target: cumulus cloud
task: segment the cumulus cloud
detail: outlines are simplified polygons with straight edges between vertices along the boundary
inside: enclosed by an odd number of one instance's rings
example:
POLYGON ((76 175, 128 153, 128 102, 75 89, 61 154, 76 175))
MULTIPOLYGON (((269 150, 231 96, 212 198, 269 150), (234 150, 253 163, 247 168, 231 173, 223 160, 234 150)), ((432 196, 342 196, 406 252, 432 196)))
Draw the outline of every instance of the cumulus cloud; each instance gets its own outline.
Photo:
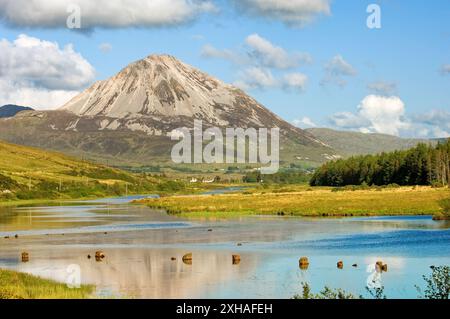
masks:
POLYGON ((303 128, 310 128, 317 127, 316 123, 315 123, 308 117, 304 117, 300 119, 296 119, 292 121, 293 124, 298 127, 303 128))
POLYGON ((357 113, 346 112, 338 113, 332 116, 331 120, 334 125, 341 128, 358 130, 362 132, 370 132, 387 134, 392 135, 399 135, 401 129, 406 129, 410 126, 405 119, 405 106, 403 102, 400 98, 395 96, 389 97, 374 95, 368 95, 362 100, 357 109, 357 113))
POLYGON ((324 69, 325 75, 321 83, 322 85, 327 84, 335 84, 341 87, 345 86, 347 83, 346 78, 355 76, 357 73, 356 69, 349 63, 340 55, 335 55, 330 61, 325 64, 324 69))
POLYGON ((331 15, 331 0, 233 0, 239 8, 251 15, 264 17, 273 20, 281 21, 287 25, 295 27, 302 27, 311 22, 321 15, 331 15))
POLYGON ((61 49, 57 43, 47 41, 21 34, 17 39, 11 42, 5 39, 0 40, 0 68, 1 72, 0 76, 4 79, 8 79, 14 82, 26 82, 30 85, 50 89, 56 89, 69 90, 78 89, 88 84, 94 79, 95 73, 94 69, 79 53, 75 52, 72 45, 68 45, 61 49))
POLYGON ((0 19, 12 26, 29 27, 65 28, 67 19, 70 14, 67 9, 72 5, 77 5, 81 10, 81 28, 88 29, 99 27, 109 28, 132 27, 155 27, 180 25, 193 20, 200 14, 207 12, 213 12, 217 10, 212 1, 208 0, 119 0, 112 1, 106 0, 60 0, 56 1, 40 0, 13 0, 0 0, 0 19))
POLYGON ((268 40, 257 34, 250 34, 245 40, 245 46, 244 50, 219 49, 209 44, 203 46, 201 53, 203 57, 212 58, 218 58, 226 60, 239 65, 256 65, 260 67, 283 70, 296 68, 304 64, 308 64, 312 63, 312 58, 308 53, 298 52, 288 52, 283 48, 274 44, 268 40))
POLYGON ((205 44, 207 45, 204 45, 201 51, 201 56, 207 58, 214 58, 223 59, 231 62, 235 64, 245 64, 250 63, 250 60, 243 56, 231 50, 227 49, 219 49, 209 44, 205 44))
POLYGON ((246 39, 246 43, 251 50, 249 54, 252 58, 257 59, 263 66, 281 69, 286 69, 298 67, 301 63, 311 63, 312 59, 310 55, 306 53, 294 53, 290 54, 280 47, 273 44, 268 40, 264 38, 257 34, 251 34, 246 39))
POLYGON ((14 83, 0 79, 0 105, 11 104, 30 106, 36 109, 53 109, 62 105, 80 93, 79 91, 67 90, 50 90, 42 88, 37 88, 28 86, 18 83, 14 83))
POLYGON ((291 73, 283 75, 283 79, 282 84, 285 89, 293 89, 302 92, 304 91, 308 80, 307 76, 301 73, 291 73))
POLYGON ((275 77, 270 70, 271 69, 256 67, 249 67, 239 73, 239 77, 234 83, 235 86, 243 90, 260 89, 280 88, 285 90, 299 92, 303 92, 306 86, 308 78, 307 76, 301 73, 289 73, 280 78, 275 77))
POLYGON ((73 96, 81 89, 92 82, 95 77, 95 71, 91 64, 75 51, 72 45, 68 45, 61 49, 57 43, 43 40, 22 34, 12 42, 5 39, 0 40, 0 103, 10 103, 23 104, 38 107, 57 107, 73 96))
POLYGON ((294 52, 289 52, 257 34, 253 34, 246 37, 244 50, 217 49, 211 45, 206 45, 202 47, 201 56, 208 58, 217 58, 226 60, 243 70, 237 72, 237 79, 233 84, 244 90, 275 88, 279 88, 287 90, 293 90, 297 92, 303 92, 306 86, 308 77, 300 72, 292 72, 297 68, 304 64, 312 63, 312 59, 310 55, 306 53, 294 52))
POLYGON ((399 136, 421 138, 445 138, 450 137, 450 112, 445 110, 434 109, 426 113, 407 116, 405 106, 403 102, 399 97, 395 96, 390 97, 374 95, 369 95, 362 100, 355 113, 351 112, 342 112, 334 114, 330 119, 331 125, 339 129, 356 130, 365 133, 379 133, 399 136))
POLYGON ((236 86, 244 90, 255 89, 261 89, 272 88, 278 86, 278 81, 274 77, 269 69, 262 68, 256 67, 250 67, 241 72, 240 71, 239 79, 233 84, 236 86))
POLYGON ((379 81, 378 82, 374 82, 370 83, 367 85, 367 89, 372 92, 379 95, 392 95, 396 94, 397 90, 397 84, 393 82, 389 82, 379 81))
POLYGON ((424 137, 428 137, 445 138, 450 137, 450 112, 445 110, 434 109, 424 114, 417 114, 412 116, 411 119, 412 125, 415 131, 418 132, 420 136, 424 137))

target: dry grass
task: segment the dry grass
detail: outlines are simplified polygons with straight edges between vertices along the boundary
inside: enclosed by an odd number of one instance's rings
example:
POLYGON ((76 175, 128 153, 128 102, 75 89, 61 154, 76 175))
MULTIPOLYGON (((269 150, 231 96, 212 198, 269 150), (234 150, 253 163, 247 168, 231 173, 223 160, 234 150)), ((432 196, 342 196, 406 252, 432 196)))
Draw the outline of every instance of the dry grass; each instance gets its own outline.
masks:
POLYGON ((0 299, 82 299, 89 298, 95 288, 92 286, 83 285, 77 289, 70 289, 64 284, 26 274, 13 271, 0 269, 0 299))
POLYGON ((334 191, 330 188, 306 188, 304 186, 297 189, 275 190, 248 192, 244 194, 232 194, 208 196, 189 196, 167 197, 156 199, 147 199, 142 202, 153 208, 166 209, 168 213, 194 217, 215 216, 225 217, 229 216, 259 214, 274 214, 304 216, 359 216, 382 215, 426 215, 435 213, 442 210, 439 204, 440 200, 449 197, 450 192, 448 188, 435 189, 430 187, 409 187, 347 191, 334 191))

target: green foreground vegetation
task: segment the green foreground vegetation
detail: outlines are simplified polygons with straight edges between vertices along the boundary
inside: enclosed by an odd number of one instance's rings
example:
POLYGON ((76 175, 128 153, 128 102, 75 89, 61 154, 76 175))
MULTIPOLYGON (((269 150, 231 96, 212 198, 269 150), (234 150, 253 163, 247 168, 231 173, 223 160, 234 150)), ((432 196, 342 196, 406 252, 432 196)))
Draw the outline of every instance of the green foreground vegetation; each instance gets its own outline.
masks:
POLYGON ((442 201, 450 197, 450 188, 435 188, 423 186, 407 187, 374 187, 360 188, 356 187, 348 188, 312 187, 297 185, 289 185, 287 186, 262 186, 252 189, 248 189, 238 194, 228 194, 208 196, 197 195, 193 196, 178 196, 164 197, 157 199, 148 199, 137 201, 153 208, 164 209, 170 214, 175 214, 185 217, 232 217, 244 215, 272 215, 317 216, 364 216, 387 215, 432 215, 436 213, 444 213, 445 209, 441 205, 442 201))
MULTIPOLYGON (((418 293, 418 299, 433 299, 448 300, 450 296, 450 266, 431 266, 432 273, 429 275, 423 275, 423 279, 426 284, 424 291, 417 286, 415 287, 418 293)), ((319 293, 313 293, 308 283, 302 283, 302 294, 296 295, 292 299, 364 299, 363 295, 358 296, 340 289, 332 289, 328 287, 324 287, 319 293)), ((384 292, 384 287, 370 289, 366 287, 366 289, 371 298, 376 299, 388 299, 384 292)))
POLYGON ((7 270, 0 269, 0 299, 85 299, 91 297, 95 287, 90 285, 83 285, 79 288, 74 289, 68 288, 66 284, 59 283, 49 280, 23 273, 7 270))

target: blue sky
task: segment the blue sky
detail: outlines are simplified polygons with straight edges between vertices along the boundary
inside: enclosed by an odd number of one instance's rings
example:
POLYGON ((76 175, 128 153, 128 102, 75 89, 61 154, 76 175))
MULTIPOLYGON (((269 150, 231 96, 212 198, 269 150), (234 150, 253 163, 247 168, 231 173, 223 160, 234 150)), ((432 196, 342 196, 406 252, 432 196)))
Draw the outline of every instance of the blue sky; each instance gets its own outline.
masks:
MULTIPOLYGON (((95 75, 84 73, 87 77, 76 87, 42 87, 42 81, 27 82, 33 89, 70 91, 72 95, 85 88, 94 81, 108 78, 133 61, 154 53, 168 53, 224 81, 242 86, 247 92, 267 107, 285 119, 302 127, 315 126, 420 137, 445 137, 450 135, 450 2, 446 0, 427 1, 421 0, 389 0, 369 1, 317 0, 305 1, 318 6, 311 12, 303 0, 291 0, 296 6, 291 7, 287 1, 244 0, 240 6, 231 0, 205 1, 215 7, 200 13, 191 12, 186 21, 154 24, 150 19, 136 27, 132 23, 124 27, 91 22, 89 31, 84 32, 69 30, 56 19, 50 21, 43 19, 28 23, 20 19, 22 12, 12 6, 13 1, 0 0, 0 38, 7 42, 8 51, 20 34, 58 44, 60 50, 69 44, 73 44, 73 50, 92 66, 95 75), (286 56, 307 55, 311 61, 294 63, 292 67, 279 67, 254 61, 247 56, 255 50, 247 42, 251 34, 286 52, 286 56), (366 24, 368 4, 377 3, 381 9, 381 29, 369 29, 366 24), (263 84, 247 83, 256 74, 247 72, 250 68, 262 70, 273 77, 272 82, 263 84), (286 74, 305 75, 305 81, 292 86, 284 85, 286 74), (277 15, 261 9, 264 3, 277 9, 284 5, 283 12, 277 15), (219 55, 224 52, 244 60, 237 62, 219 55), (300 23, 293 23, 287 18, 300 15, 300 23), (217 54, 205 54, 205 46, 213 48, 217 54), (98 48, 102 43, 110 48, 104 52, 98 48)), ((23 95, 0 93, 0 102, 19 103, 28 101, 23 95)), ((49 98, 43 93, 41 103, 30 100, 43 109, 49 98)), ((15 84, 22 81, 14 70, 10 70, 15 84)), ((187 0, 177 0, 178 3, 192 3, 187 0)), ((117 14, 109 19, 120 19, 117 14)))

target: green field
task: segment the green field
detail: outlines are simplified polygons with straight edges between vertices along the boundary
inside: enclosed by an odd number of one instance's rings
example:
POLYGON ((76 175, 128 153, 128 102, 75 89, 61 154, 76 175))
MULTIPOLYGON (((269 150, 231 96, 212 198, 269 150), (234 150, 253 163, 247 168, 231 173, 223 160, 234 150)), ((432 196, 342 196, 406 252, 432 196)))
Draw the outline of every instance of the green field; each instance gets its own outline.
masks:
POLYGON ((85 299, 90 297, 94 290, 94 286, 83 285, 79 288, 72 289, 67 287, 67 285, 44 279, 31 275, 8 270, 0 269, 0 299, 85 299))
POLYGON ((188 176, 175 176, 163 174, 134 173, 70 157, 59 153, 46 151, 33 148, 6 143, 0 141, 0 206, 41 203, 54 200, 96 198, 110 196, 119 196, 127 194, 177 194, 182 193, 187 194, 199 192, 212 187, 219 187, 209 184, 187 184, 188 176))
POLYGON ((373 188, 360 190, 340 189, 325 187, 311 187, 295 185, 283 187, 257 188, 251 191, 246 191, 239 194, 231 194, 207 196, 188 196, 166 197, 158 199, 148 199, 140 201, 153 208, 164 209, 169 213, 187 217, 229 217, 245 215, 255 215, 259 214, 268 215, 321 216, 363 216, 386 215, 432 215, 443 211, 440 202, 444 199, 450 197, 450 188, 414 187, 382 188, 373 188))

